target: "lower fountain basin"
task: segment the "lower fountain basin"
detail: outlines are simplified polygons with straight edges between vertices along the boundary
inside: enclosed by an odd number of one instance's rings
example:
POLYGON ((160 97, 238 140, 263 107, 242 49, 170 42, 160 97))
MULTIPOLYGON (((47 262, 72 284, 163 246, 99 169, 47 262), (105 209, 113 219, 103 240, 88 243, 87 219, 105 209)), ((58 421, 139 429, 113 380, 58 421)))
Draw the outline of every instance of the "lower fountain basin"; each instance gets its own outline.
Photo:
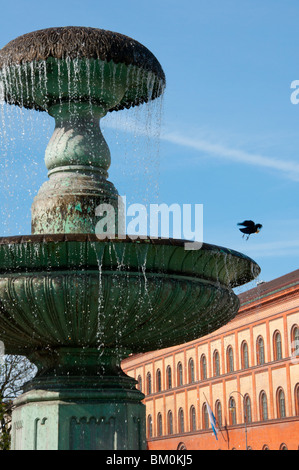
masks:
POLYGON ((234 317, 239 307, 239 301, 232 288, 250 281, 259 274, 260 268, 255 262, 243 254, 221 247, 205 244, 197 251, 184 250, 185 241, 164 239, 154 240, 109 240, 99 241, 95 235, 38 235, 0 238, 0 339, 4 342, 6 353, 30 355, 35 352, 52 351, 61 348, 95 348, 118 349, 128 354, 159 349, 187 342, 205 335, 219 328, 234 317))

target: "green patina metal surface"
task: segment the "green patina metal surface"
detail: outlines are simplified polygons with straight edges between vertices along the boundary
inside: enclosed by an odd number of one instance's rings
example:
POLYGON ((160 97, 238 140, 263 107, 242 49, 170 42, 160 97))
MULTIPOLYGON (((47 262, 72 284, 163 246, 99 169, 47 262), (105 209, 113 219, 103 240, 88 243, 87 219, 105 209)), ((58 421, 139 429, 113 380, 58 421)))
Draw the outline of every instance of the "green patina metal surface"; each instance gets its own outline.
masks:
POLYGON ((15 401, 16 408, 12 427, 13 441, 12 450, 142 450, 146 450, 145 429, 145 406, 140 401, 144 397, 135 387, 135 380, 120 378, 108 379, 90 383, 86 380, 84 386, 78 382, 60 390, 51 390, 49 383, 46 391, 41 388, 28 391, 15 401))
POLYGON ((68 237, 68 241, 47 241, 35 236, 12 239, 9 245, 6 238, 0 245, 0 296, 3 308, 0 323, 2 331, 1 335, 8 349, 12 352, 27 353, 31 350, 52 349, 69 346, 97 347, 102 344, 109 348, 118 346, 132 352, 143 352, 170 346, 191 340, 208 333, 221 326, 235 316, 239 303, 231 287, 252 278, 258 271, 257 266, 246 257, 207 244, 197 251, 186 251, 182 243, 134 241, 128 240, 100 241, 94 236, 80 240, 74 235, 68 237), (184 330, 180 327, 184 319, 184 330))
POLYGON ((13 449, 145 449, 145 407, 141 402, 143 395, 135 389, 136 381, 126 376, 120 368, 121 360, 130 354, 163 348, 190 341, 213 331, 228 322, 237 312, 240 303, 232 288, 250 281, 259 274, 260 269, 252 259, 231 250, 206 244, 198 251, 186 251, 182 240, 133 240, 129 238, 100 241, 94 234, 97 221, 96 206, 109 204, 118 212, 118 192, 108 178, 110 151, 100 130, 99 121, 107 112, 135 106, 159 97, 165 85, 165 77, 159 62, 144 46, 125 36, 91 28, 52 28, 28 34, 11 42, 0 51, 0 78, 7 103, 48 112, 55 120, 55 130, 46 150, 45 160, 49 178, 40 189, 32 204, 32 236, 0 238, 0 339, 4 341, 7 353, 27 355, 38 367, 37 376, 25 386, 25 393, 14 402, 13 425, 13 449))

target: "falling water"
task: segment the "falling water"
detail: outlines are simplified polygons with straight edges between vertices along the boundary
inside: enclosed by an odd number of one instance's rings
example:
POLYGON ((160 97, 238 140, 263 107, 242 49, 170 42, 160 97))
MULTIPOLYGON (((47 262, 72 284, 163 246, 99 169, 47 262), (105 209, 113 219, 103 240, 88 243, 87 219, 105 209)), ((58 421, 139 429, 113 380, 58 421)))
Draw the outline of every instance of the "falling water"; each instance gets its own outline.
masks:
POLYGON ((98 295, 98 309, 97 326, 96 337, 97 347, 101 356, 104 352, 104 343, 105 321, 105 314, 103 306, 104 302, 104 296, 103 283, 102 272, 103 260, 105 249, 105 244, 100 244, 96 242, 90 242, 90 245, 95 254, 97 260, 98 268, 98 286, 99 284, 98 290, 99 294, 98 295))
MULTIPOLYGON (((3 234, 28 233, 30 224, 30 211, 23 206, 26 200, 26 207, 30 207, 33 198, 41 184, 46 178, 46 170, 43 165, 44 151, 53 130, 53 121, 44 113, 26 110, 22 106, 36 98, 39 102, 50 92, 46 60, 25 66, 12 66, 3 68, 1 76, 7 94, 12 102, 17 102, 21 108, 4 104, 3 85, 0 89, 0 101, 1 123, 0 136, 1 172, 3 176, 2 195, 3 202, 0 211, 2 224, 6 229, 3 234), (9 214, 8 208, 14 208, 14 214, 9 214), (16 89, 17 98, 14 94, 16 89)), ((103 120, 103 132, 111 149, 112 159, 110 175, 121 195, 127 195, 129 204, 136 202, 146 204, 158 201, 159 191, 159 141, 161 126, 163 103, 163 83, 159 82, 161 97, 155 100, 151 99, 156 83, 155 75, 136 67, 128 66, 127 81, 131 80, 132 76, 137 76, 136 97, 146 80, 148 95, 148 103, 124 110, 120 113, 109 113, 103 120)), ((100 64, 95 60, 66 59, 64 67, 58 59, 52 59, 58 71, 57 77, 60 103, 64 98, 66 91, 71 99, 81 100, 82 84, 80 78, 84 68, 89 93, 94 90, 96 78, 98 74, 103 88, 105 67, 109 67, 103 60, 100 64), (65 84, 65 73, 68 79, 65 84)), ((117 68, 115 65, 110 71, 112 92, 117 92, 117 68)))
POLYGON ((47 173, 43 163, 44 151, 51 134, 53 124, 47 115, 39 114, 37 120, 36 112, 22 109, 8 105, 2 102, 0 106, 0 148, 1 196, 0 219, 2 236, 31 233, 31 220, 30 207, 33 199, 42 183, 46 178, 47 173))
MULTIPOLYGON (((160 156, 159 150, 163 110, 163 92, 160 97, 142 105, 123 110, 121 113, 109 113, 103 120, 103 133, 109 144, 113 158, 110 171, 111 179, 115 182, 120 194, 127 197, 127 204, 131 204, 138 203, 146 205, 158 202, 159 196, 160 156)), ((153 84, 148 88, 152 90, 153 84)), ((153 77, 150 77, 153 83, 154 81, 153 77)))

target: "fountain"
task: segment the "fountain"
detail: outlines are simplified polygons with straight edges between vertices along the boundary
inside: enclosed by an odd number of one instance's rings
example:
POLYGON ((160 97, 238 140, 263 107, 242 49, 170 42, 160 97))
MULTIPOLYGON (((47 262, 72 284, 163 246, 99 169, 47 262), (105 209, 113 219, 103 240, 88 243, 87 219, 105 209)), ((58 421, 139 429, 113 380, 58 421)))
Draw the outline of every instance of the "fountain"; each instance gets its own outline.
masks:
POLYGON ((32 235, 0 238, 0 339, 4 342, 7 354, 26 355, 38 368, 36 377, 24 385, 24 393, 15 400, 12 428, 12 449, 79 449, 134 450, 146 448, 144 395, 136 388, 136 381, 124 374, 121 368, 121 360, 133 353, 140 353, 181 344, 212 332, 234 317, 239 307, 238 299, 232 289, 249 281, 259 274, 259 266, 249 258, 235 251, 204 243, 199 250, 184 250, 184 240, 162 239, 132 239, 127 236, 99 239, 95 233, 97 205, 107 203, 119 211, 117 189, 107 180, 111 154, 98 125, 105 113, 139 105, 160 97, 165 85, 165 75, 159 63, 150 51, 136 41, 118 33, 85 27, 64 27, 47 29, 26 34, 8 43, 0 52, 0 77, 5 101, 9 104, 47 112, 55 118, 55 130, 46 150, 45 160, 49 178, 41 187, 32 204, 32 235))

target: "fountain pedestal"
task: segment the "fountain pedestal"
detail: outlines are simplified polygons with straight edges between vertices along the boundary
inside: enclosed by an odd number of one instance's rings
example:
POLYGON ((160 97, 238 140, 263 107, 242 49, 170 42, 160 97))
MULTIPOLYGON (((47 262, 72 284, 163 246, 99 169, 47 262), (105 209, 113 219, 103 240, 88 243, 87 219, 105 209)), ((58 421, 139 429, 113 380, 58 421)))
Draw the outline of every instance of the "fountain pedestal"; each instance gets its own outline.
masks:
POLYGON ((12 432, 12 450, 142 450, 146 449, 145 430, 145 406, 141 402, 143 396, 135 387, 135 380, 128 378, 107 377, 97 383, 93 380, 90 386, 76 383, 72 387, 60 390, 43 390, 39 389, 26 392, 14 402, 15 408, 13 415, 12 432))
POLYGON ((50 354, 36 354, 31 358, 39 366, 39 371, 35 379, 25 385, 25 393, 14 402, 15 409, 13 414, 12 433, 12 450, 142 450, 146 448, 145 433, 145 406, 140 402, 145 396, 135 387, 137 382, 122 372, 117 351, 101 351, 97 349, 61 348, 50 354))

